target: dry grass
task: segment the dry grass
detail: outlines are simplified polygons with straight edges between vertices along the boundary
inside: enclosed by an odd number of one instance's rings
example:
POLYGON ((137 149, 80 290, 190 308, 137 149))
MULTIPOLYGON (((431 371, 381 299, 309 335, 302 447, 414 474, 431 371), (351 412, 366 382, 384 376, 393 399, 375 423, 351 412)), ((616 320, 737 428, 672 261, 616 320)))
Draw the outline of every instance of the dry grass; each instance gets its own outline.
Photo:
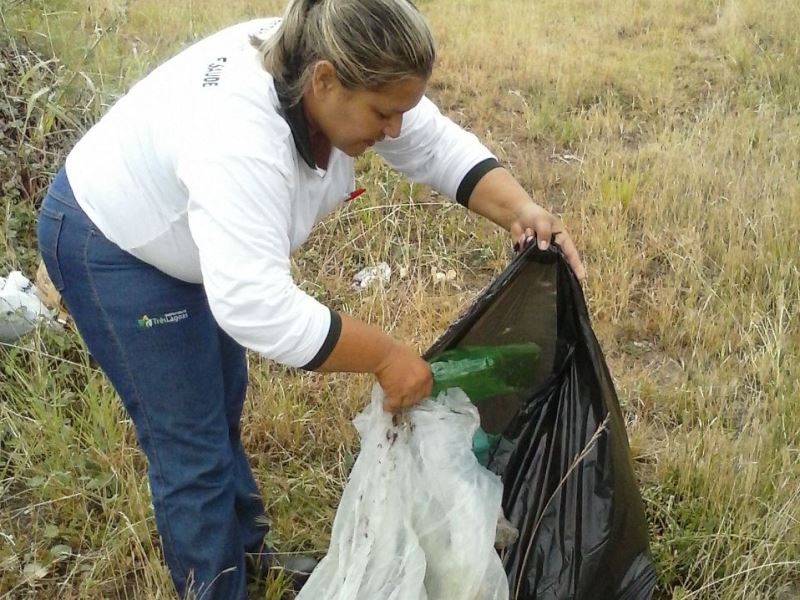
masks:
MULTIPOLYGON (((663 598, 757 598, 787 600, 800 597, 800 410, 798 399, 800 183, 800 73, 800 6, 793 0, 668 0, 664 1, 432 0, 421 4, 439 38, 441 58, 430 92, 450 116, 477 131, 542 203, 563 214, 589 266, 587 293, 595 326, 617 383, 651 525, 653 550, 663 598)), ((168 579, 160 564, 141 460, 111 389, 88 363, 74 334, 24 340, 19 348, 0 348, 0 441, 0 597, 169 597, 168 579)), ((368 195, 322 224, 296 260, 296 274, 307 290, 333 306, 377 323, 423 350, 509 258, 505 236, 425 189, 409 185, 371 156, 358 164, 368 195), (348 283, 355 270, 382 260, 408 273, 385 288, 358 293, 348 283), (453 269, 455 280, 436 285, 433 274, 453 269)), ((285 549, 326 549, 328 529, 356 443, 349 421, 367 397, 367 378, 296 373, 254 357, 244 435, 273 518, 275 536, 285 549)), ((208 31, 282 4, 234 0, 221 11, 209 0, 166 3, 149 0, 59 0, 10 3, 3 18, 7 28, 39 49, 64 81, 84 72, 106 101, 174 49, 208 31)), ((4 192, 4 229, 3 265, 26 267, 35 198, 4 192)), ((73 103, 70 113, 97 117, 97 101, 73 103)), ((46 98, 66 104, 73 94, 34 99, 34 117, 46 98)), ((39 169, 51 170, 59 157, 54 151, 39 169)))

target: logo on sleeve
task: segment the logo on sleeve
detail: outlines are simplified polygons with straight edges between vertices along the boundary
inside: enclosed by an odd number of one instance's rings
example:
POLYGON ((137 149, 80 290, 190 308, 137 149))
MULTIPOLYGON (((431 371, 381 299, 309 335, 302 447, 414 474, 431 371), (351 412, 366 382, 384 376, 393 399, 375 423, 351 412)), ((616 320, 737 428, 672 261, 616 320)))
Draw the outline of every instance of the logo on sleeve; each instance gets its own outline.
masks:
POLYGON ((208 65, 203 80, 202 87, 211 87, 218 86, 221 78, 222 72, 228 59, 225 57, 218 57, 216 60, 208 65))

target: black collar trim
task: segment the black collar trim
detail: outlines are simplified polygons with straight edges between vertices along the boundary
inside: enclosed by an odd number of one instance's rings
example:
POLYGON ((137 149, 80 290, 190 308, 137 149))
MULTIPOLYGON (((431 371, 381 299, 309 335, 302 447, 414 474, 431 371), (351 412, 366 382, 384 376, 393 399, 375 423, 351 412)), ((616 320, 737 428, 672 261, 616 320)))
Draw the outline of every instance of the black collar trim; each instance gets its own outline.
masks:
POLYGON ((301 101, 290 106, 288 95, 284 86, 277 80, 275 80, 275 87, 280 104, 280 113, 286 121, 290 128, 295 146, 299 154, 310 168, 314 170, 317 169, 311 148, 311 144, 308 123, 303 110, 301 101))

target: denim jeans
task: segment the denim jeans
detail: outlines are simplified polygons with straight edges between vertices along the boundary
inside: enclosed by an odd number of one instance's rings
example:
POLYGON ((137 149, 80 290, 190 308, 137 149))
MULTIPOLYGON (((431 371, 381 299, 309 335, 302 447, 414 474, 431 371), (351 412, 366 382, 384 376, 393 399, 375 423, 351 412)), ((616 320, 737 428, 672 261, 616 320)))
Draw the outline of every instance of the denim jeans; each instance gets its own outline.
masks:
POLYGON ((134 424, 139 443, 147 458, 153 507, 167 565, 180 597, 194 594, 205 599, 241 600, 246 595, 245 552, 259 552, 267 527, 263 524, 264 506, 240 441, 240 419, 247 382, 246 351, 218 326, 209 309, 203 286, 177 280, 123 251, 100 232, 75 201, 63 168, 53 181, 41 209, 38 226, 39 248, 52 282, 60 292, 88 348, 114 386, 134 424))

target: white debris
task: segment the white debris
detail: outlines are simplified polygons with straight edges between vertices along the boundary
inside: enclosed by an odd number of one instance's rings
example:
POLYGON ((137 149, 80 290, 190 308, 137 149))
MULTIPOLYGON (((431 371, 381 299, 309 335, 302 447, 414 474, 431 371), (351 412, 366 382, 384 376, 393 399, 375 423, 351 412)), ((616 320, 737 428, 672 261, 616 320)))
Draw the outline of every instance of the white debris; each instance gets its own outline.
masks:
POLYGON ((505 549, 513 544, 518 540, 519 532, 506 518, 501 511, 498 517, 495 536, 495 548, 499 550, 505 549))
POLYGON ((34 329, 39 322, 51 322, 52 313, 38 297, 36 287, 20 271, 13 271, 6 277, 0 277, 0 342, 12 342, 34 329))
POLYGON ((444 271, 439 271, 437 268, 433 267, 431 269, 431 276, 433 280, 434 284, 441 285, 447 282, 454 282, 458 275, 457 271, 451 268, 444 271))
POLYGON ((374 266, 363 269, 354 275, 353 280, 354 286, 361 289, 365 289, 376 283, 381 283, 385 284, 390 282, 392 272, 391 267, 385 262, 381 262, 374 266))

